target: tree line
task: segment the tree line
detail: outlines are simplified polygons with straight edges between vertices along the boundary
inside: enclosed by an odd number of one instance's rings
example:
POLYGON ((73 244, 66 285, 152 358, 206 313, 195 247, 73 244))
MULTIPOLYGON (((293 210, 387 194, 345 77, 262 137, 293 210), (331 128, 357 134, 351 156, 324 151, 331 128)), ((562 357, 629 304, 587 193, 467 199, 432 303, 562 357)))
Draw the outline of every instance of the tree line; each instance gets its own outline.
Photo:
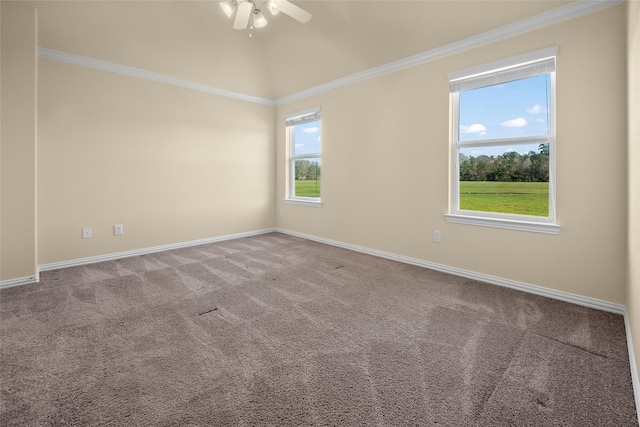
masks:
POLYGON ((521 154, 513 151, 496 156, 481 155, 476 157, 459 154, 460 177, 460 181, 489 181, 512 182, 549 182, 549 144, 540 144, 538 148, 538 152, 531 151, 525 154, 521 154))
POLYGON ((303 160, 295 160, 295 180, 316 180, 320 179, 321 173, 321 167, 318 162, 306 160, 302 159, 303 160))

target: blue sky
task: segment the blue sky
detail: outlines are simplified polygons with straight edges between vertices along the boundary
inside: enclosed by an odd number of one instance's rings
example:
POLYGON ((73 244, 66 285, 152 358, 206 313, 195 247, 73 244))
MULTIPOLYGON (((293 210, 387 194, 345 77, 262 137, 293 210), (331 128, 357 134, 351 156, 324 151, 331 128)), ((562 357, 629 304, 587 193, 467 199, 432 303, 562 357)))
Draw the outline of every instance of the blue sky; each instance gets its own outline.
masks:
MULTIPOLYGON (((460 141, 466 141, 544 135, 549 134, 548 106, 550 78, 547 74, 530 78, 472 90, 460 92, 460 120, 459 137, 460 141)), ((483 154, 492 155, 501 154, 507 151, 517 151, 522 153, 531 151, 531 146, 520 146, 515 145, 506 147, 477 148, 465 150, 466 155, 476 155, 483 154)))
POLYGON ((321 151, 320 146, 320 121, 314 121, 312 122, 295 126, 294 131, 295 153, 296 155, 313 153, 317 153, 321 151))

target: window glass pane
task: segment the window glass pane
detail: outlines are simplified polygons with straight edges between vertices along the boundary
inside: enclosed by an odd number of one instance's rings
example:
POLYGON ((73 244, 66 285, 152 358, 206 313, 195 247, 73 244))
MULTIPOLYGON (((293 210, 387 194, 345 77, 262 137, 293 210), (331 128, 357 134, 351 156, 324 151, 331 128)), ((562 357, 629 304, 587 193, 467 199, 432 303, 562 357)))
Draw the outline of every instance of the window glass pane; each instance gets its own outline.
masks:
POLYGON ((319 153, 321 152, 320 145, 320 120, 316 120, 316 121, 294 126, 294 148, 293 146, 294 155, 299 155, 319 153))
POLYGON ((459 194, 460 210, 466 210, 540 216, 549 216, 549 144, 539 145, 525 145, 463 148, 459 150, 459 194))
POLYGON ((550 73, 538 76, 461 92, 459 94, 459 140, 464 141, 549 135, 550 73))
POLYGON ((296 197, 320 197, 320 191, 321 171, 320 158, 309 158, 307 159, 298 159, 294 161, 294 189, 296 197))

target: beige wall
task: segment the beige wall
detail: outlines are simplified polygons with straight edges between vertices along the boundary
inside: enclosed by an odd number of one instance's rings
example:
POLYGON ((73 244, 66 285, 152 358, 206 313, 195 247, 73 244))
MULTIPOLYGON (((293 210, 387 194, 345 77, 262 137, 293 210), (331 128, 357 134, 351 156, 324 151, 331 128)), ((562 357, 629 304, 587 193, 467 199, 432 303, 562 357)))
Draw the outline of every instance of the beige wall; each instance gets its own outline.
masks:
POLYGON ((36 12, 34 8, 7 1, 0 4, 1 12, 1 123, 1 165, 0 280, 23 278, 37 275, 36 244, 36 50, 37 45, 36 22, 36 12))
POLYGON ((256 96, 274 97, 270 73, 264 66, 266 57, 261 39, 248 37, 245 31, 229 31, 232 25, 216 1, 75 1, 41 1, 33 2, 38 9, 38 24, 39 46, 181 78, 207 85, 256 96))
MULTIPOLYGON (((388 75, 338 89, 277 108, 277 120, 271 107, 223 98, 145 80, 43 60, 38 65, 38 260, 35 256, 35 125, 28 145, 10 144, 3 126, 3 280, 32 275, 37 265, 276 226, 442 264, 618 303, 625 303, 627 224, 625 17, 625 4, 590 15, 388 75), (446 74, 450 71, 552 45, 558 45, 558 220, 563 230, 556 236, 445 223, 443 215, 448 207, 448 175, 449 98, 446 74), (284 204, 284 113, 318 105, 323 108, 323 207, 319 209, 284 204), (10 161, 6 152, 12 147, 22 148, 20 161, 10 161), (92 227, 94 238, 83 241, 80 235, 81 227, 92 227), (11 197, 31 200, 26 207, 4 202, 11 197), (111 226, 124 223, 125 235, 114 238, 111 226), (431 243, 432 230, 442 230, 443 244, 431 243), (7 272, 8 257, 14 257, 11 268, 24 264, 28 267, 7 272), (5 226, 10 220, 31 232, 5 226), (276 208, 283 208, 286 216, 275 219, 276 208), (4 250, 11 242, 17 250, 4 250)), ((25 26, 18 18, 19 5, 2 3, 3 34, 35 33, 35 25, 25 26)), ((20 110, 20 121, 35 120, 35 101, 26 88, 15 93, 33 103, 20 110)), ((25 55, 35 44, 20 36, 15 53, 25 55)), ((3 124, 12 98, 3 84, 3 124)), ((12 53, 3 36, 3 59, 12 53)), ((10 74, 4 61, 2 83, 10 74)))
MULTIPOLYGON (((277 226, 296 231, 627 305, 636 357, 640 361, 640 113, 640 4, 636 1, 409 69, 279 107, 275 121, 273 108, 105 72, 36 59, 37 30, 35 9, 24 3, 0 1, 1 28, 0 281, 37 275, 37 265, 277 226), (448 209, 448 173, 449 99, 446 76, 449 71, 552 45, 559 45, 557 81, 558 157, 558 220, 563 230, 555 236, 445 223, 443 215, 448 209), (283 204, 285 159, 283 118, 286 113, 318 105, 323 109, 323 206, 319 209, 283 204), (125 236, 113 237, 112 225, 124 223, 125 236), (93 239, 81 240, 81 227, 93 227, 93 239), (431 243, 432 230, 442 230, 443 244, 431 243), (275 218, 276 207, 284 209, 284 217, 275 218)), ((85 55, 109 61, 110 42, 61 38, 54 30, 47 40, 56 49, 65 50, 65 43, 79 42, 85 55)), ((146 58, 181 72, 159 56, 146 58)), ((250 87, 268 96, 264 81, 250 87)), ((194 76, 212 75, 210 70, 192 70, 194 76)))
POLYGON ((629 150, 628 154, 629 176, 629 211, 628 216, 629 232, 628 255, 629 263, 627 293, 627 315, 630 323, 636 363, 640 362, 640 2, 630 0, 627 4, 628 30, 627 46, 628 70, 628 107, 629 127, 628 142, 629 150))
POLYGON ((273 227, 275 215, 274 170, 274 107, 225 98, 156 82, 40 59, 39 64, 38 117, 38 263, 44 264, 273 227), (124 236, 113 236, 114 224, 124 224, 124 236), (92 227, 92 239, 81 239, 82 227, 92 227))
MULTIPOLYGON (((273 227, 275 222, 275 188, 274 108, 131 77, 45 60, 37 60, 36 10, 28 3, 2 2, 2 192, 1 281, 35 276, 39 265, 273 227), (113 237, 113 224, 124 224, 124 236, 113 237), (92 227, 92 239, 81 239, 82 227, 92 227)), ((101 60, 101 45, 97 44, 90 56, 101 60)))
POLYGON ((606 10, 394 73, 341 88, 278 108, 277 203, 285 212, 277 219, 279 227, 334 240, 621 304, 625 303, 626 261, 626 151, 625 4, 606 10), (558 45, 557 77, 557 219, 563 228, 558 236, 446 223, 443 215, 448 210, 449 154, 449 111, 447 72, 554 45, 558 45), (323 174, 322 193, 323 206, 319 209, 284 204, 285 170, 284 114, 317 105, 322 107, 323 174), (432 230, 442 230, 442 244, 432 243, 432 230))

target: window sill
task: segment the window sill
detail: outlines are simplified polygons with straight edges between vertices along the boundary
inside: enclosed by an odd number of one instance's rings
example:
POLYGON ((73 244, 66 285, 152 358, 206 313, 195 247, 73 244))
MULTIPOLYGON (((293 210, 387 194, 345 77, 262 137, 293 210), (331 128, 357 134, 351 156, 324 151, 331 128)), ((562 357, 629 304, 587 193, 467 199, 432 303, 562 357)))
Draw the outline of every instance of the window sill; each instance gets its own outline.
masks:
POLYGON ((320 208, 322 205, 321 200, 311 200, 291 199, 284 199, 284 204, 296 205, 313 207, 320 208))
POLYGON ((445 214, 445 218, 447 222, 505 229, 542 233, 558 235, 560 231, 560 225, 554 223, 544 222, 538 222, 498 218, 483 217, 455 214, 445 214))

